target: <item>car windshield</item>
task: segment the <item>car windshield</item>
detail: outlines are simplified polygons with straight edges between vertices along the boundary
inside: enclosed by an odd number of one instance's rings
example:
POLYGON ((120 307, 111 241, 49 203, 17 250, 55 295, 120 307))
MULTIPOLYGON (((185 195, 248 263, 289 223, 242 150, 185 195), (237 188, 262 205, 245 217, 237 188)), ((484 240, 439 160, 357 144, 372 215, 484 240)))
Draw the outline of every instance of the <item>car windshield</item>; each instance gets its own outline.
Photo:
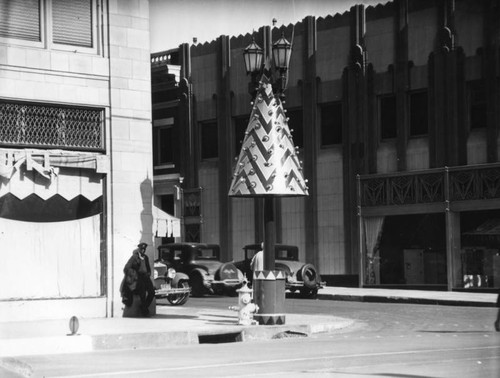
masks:
POLYGON ((219 256, 219 252, 217 248, 213 248, 207 247, 208 248, 203 247, 199 247, 196 249, 196 253, 195 257, 196 259, 209 260, 218 260, 219 256))
POLYGON ((291 249, 285 249, 277 247, 276 248, 276 252, 275 257, 276 259, 285 260, 296 260, 297 258, 297 254, 295 250, 291 249))
MULTIPOLYGON (((298 261, 298 249, 295 247, 283 247, 276 245, 275 248, 275 259, 279 260, 283 260, 298 261)), ((261 249, 253 246, 251 247, 245 247, 245 255, 246 259, 252 259, 255 254, 261 249)))

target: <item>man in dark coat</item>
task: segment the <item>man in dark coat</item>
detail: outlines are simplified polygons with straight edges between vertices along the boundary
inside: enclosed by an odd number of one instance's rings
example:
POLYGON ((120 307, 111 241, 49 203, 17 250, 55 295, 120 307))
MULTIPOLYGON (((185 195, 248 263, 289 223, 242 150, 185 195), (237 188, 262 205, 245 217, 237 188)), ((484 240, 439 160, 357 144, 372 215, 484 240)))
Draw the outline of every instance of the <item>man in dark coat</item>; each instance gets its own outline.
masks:
POLYGON ((151 277, 151 268, 149 263, 149 259, 146 253, 147 243, 140 243, 124 267, 124 272, 125 276, 121 286, 122 302, 129 307, 133 301, 133 295, 136 294, 141 298, 141 310, 146 317, 150 314, 148 309, 154 298, 155 294, 155 289, 150 277, 151 277))

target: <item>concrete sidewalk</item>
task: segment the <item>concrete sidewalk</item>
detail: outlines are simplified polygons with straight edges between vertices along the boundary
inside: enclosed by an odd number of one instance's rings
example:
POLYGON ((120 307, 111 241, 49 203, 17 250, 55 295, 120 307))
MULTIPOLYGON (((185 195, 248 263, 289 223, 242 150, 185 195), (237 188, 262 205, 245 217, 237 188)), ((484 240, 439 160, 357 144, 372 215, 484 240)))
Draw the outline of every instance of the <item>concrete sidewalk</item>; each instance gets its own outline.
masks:
POLYGON ((229 310, 199 309, 194 312, 192 308, 187 308, 164 305, 156 305, 156 315, 148 318, 80 318, 78 333, 70 336, 69 319, 0 323, 0 366, 2 357, 48 354, 77 353, 104 350, 147 348, 163 347, 169 345, 177 345, 238 341, 247 341, 313 334, 323 332, 330 332, 353 325, 353 320, 332 316, 286 314, 286 324, 273 326, 238 326, 237 312, 229 310))
POLYGON ((402 303, 425 304, 485 307, 496 307, 496 303, 498 294, 470 292, 411 290, 372 288, 355 288, 333 287, 326 287, 318 292, 318 298, 323 299, 349 301, 374 302, 385 303, 402 303))
MULTIPOLYGON (((157 315, 149 318, 79 318, 79 327, 77 335, 70 335, 69 319, 14 322, 0 323, 0 366, 5 365, 6 357, 29 355, 65 353, 76 353, 102 350, 161 347, 167 345, 238 341, 248 341, 281 337, 294 337, 323 332, 331 332, 354 325, 354 320, 334 316, 286 314, 286 324, 275 326, 241 326, 237 324, 237 312, 226 309, 200 309, 193 312, 193 308, 157 305, 157 315)), ((369 302, 411 303, 487 307, 496 307, 497 294, 403 290, 371 289, 325 287, 318 295, 318 300, 343 300, 369 302)))

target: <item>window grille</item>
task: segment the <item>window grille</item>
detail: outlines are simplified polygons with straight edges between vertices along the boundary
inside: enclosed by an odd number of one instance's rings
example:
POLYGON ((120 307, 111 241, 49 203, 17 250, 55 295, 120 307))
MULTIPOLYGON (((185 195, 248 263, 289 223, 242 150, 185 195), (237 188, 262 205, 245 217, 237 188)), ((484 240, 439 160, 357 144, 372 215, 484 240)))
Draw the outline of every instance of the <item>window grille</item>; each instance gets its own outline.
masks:
POLYGON ((104 114, 103 109, 95 109, 32 104, 0 101, 0 145, 16 146, 45 147, 79 150, 104 150, 104 124, 103 120, 104 114))

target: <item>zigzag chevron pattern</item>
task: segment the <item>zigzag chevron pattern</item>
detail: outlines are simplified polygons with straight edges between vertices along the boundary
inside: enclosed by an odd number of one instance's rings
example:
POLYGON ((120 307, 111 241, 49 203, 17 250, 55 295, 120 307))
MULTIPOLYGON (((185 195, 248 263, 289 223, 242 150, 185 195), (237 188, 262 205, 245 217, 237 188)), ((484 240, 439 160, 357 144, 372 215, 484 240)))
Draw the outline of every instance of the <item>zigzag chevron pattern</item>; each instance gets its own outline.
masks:
POLYGON ((272 87, 267 76, 263 74, 259 87, 248 125, 240 154, 237 160, 230 189, 229 196, 237 196, 246 197, 272 195, 277 196, 301 196, 308 195, 308 189, 302 173, 302 168, 295 149, 281 100, 273 94, 272 87))
POLYGON ((253 277, 254 280, 272 280, 285 279, 286 277, 284 271, 272 270, 270 271, 255 271, 253 277))
POLYGON ((286 320, 286 316, 284 314, 276 315, 265 314, 261 315, 257 314, 254 314, 254 319, 258 321, 260 325, 284 325, 286 320))

